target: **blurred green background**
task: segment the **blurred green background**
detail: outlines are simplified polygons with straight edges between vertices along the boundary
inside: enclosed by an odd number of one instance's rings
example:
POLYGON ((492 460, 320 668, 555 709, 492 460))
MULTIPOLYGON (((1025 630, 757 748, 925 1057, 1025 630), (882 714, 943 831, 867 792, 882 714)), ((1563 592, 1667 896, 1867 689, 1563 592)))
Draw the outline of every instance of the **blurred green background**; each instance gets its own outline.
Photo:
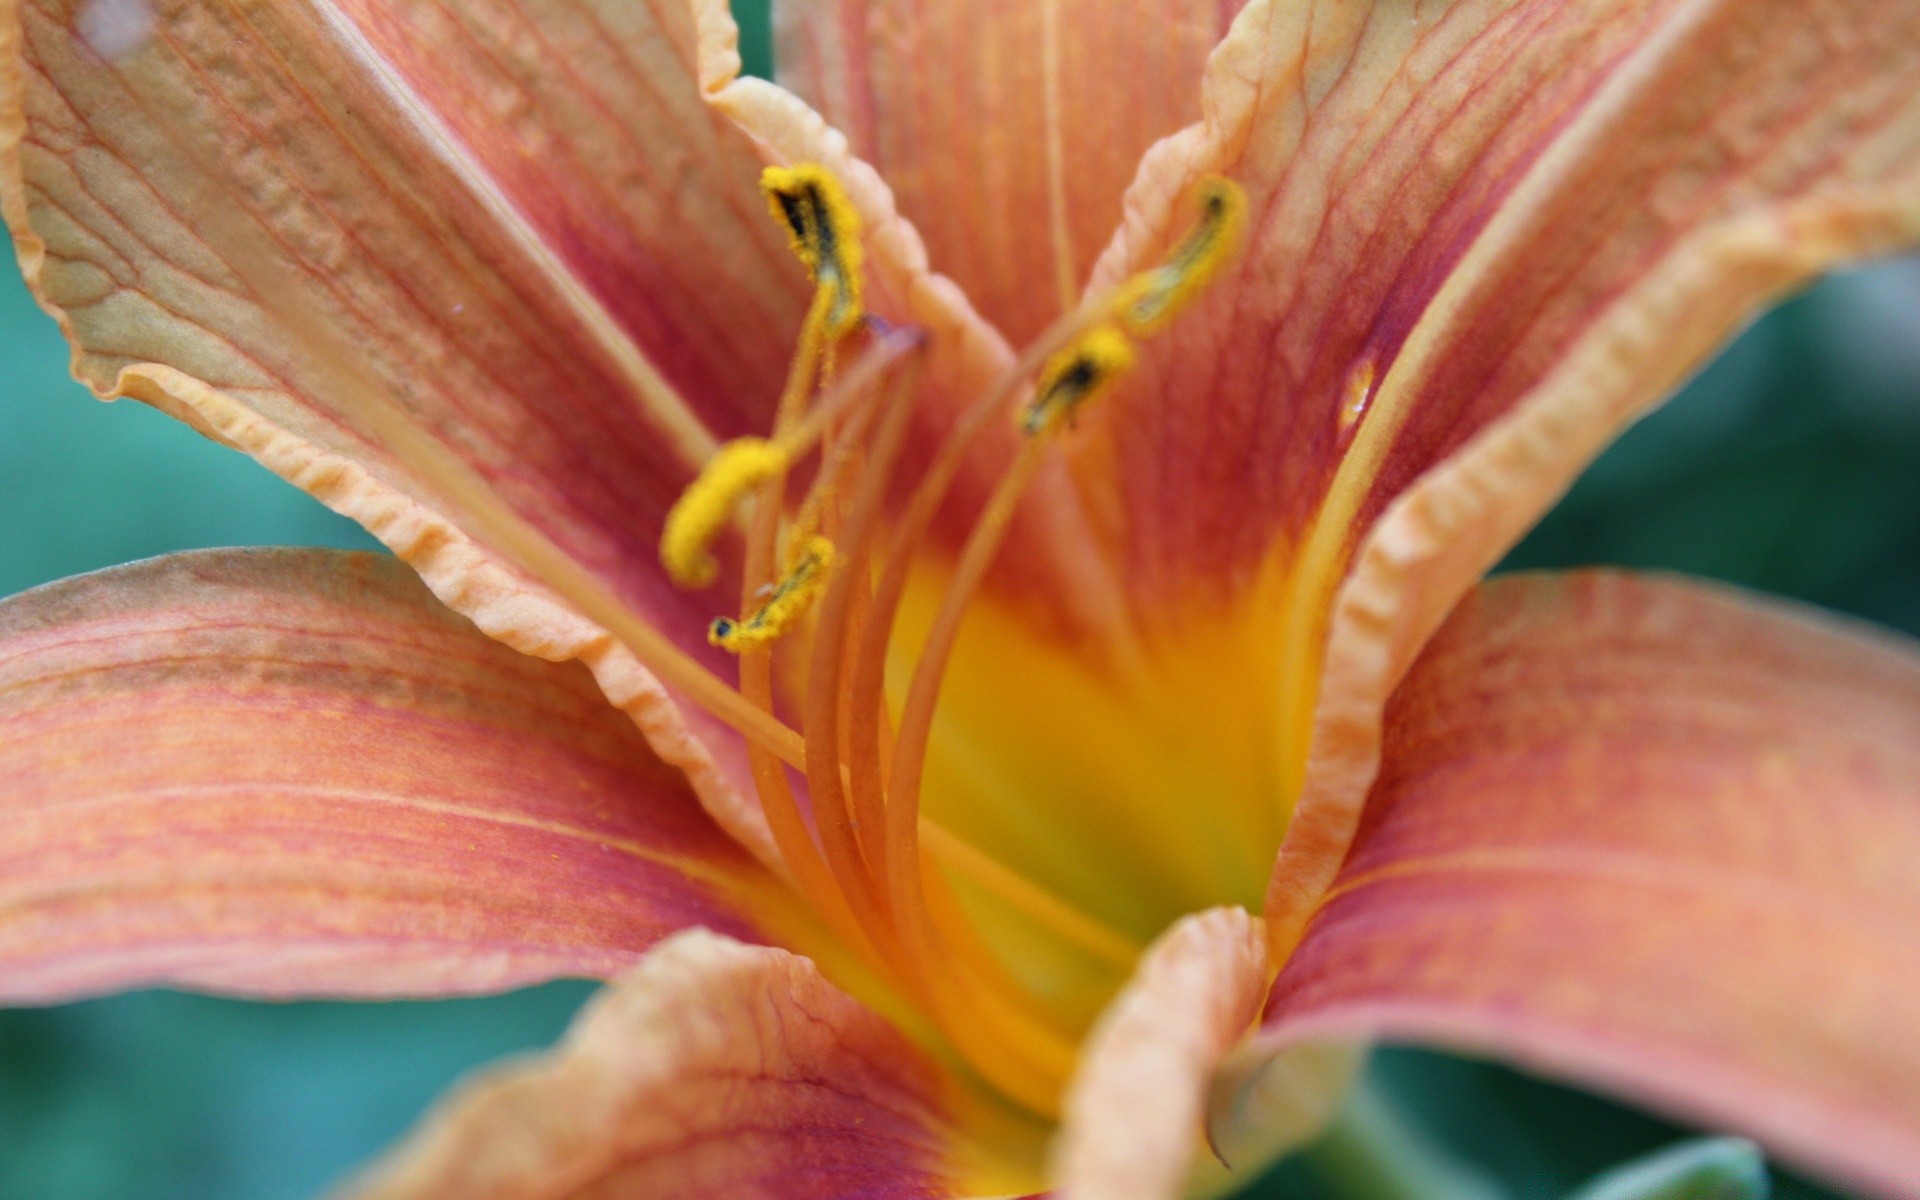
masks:
MULTIPOLYGON (((314 1194, 397 1135, 458 1074, 506 1053, 551 1042, 590 988, 559 984, 496 998, 426 1004, 251 1004, 157 991, 47 1009, 0 1012, 0 1200, 293 1200, 314 1194)), ((1920 634, 1920 260, 1904 260, 1834 279, 1762 320, 1672 403, 1626 435, 1510 558, 1511 566, 1619 564, 1680 570, 1786 594, 1920 634)), ((70 381, 57 332, 30 302, 9 259, 0 280, 0 596, 81 571, 183 548, 237 544, 372 545, 361 532, 243 458, 132 402, 98 405, 70 381)), ((1680 1136, 1667 1123, 1497 1067, 1416 1051, 1386 1051, 1374 1069, 1391 1095, 1446 1145, 1530 1198, 1558 1197, 1591 1173, 1680 1136)), ((744 12, 749 65, 765 69, 764 2, 744 12)), ((1280 1172, 1262 1191, 1274 1195, 1313 1191, 1315 1182, 1297 1168, 1280 1172)))

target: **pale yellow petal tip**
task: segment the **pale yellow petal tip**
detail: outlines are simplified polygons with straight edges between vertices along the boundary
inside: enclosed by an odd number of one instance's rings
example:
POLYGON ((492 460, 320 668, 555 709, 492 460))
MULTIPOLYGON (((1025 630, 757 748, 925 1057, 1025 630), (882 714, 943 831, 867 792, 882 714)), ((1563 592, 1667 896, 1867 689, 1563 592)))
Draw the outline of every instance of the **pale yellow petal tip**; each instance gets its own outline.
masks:
POLYGON ((710 626, 708 639, 711 644, 734 653, 771 643, 792 629, 805 616, 824 589, 831 573, 835 555, 834 545, 826 537, 815 535, 802 540, 785 577, 777 584, 765 605, 743 621, 717 617, 710 626))
POLYGON ((810 162, 787 167, 771 166, 762 171, 760 183, 774 218, 788 231, 791 246, 821 290, 825 332, 835 337, 851 332, 864 317, 863 296, 864 255, 861 219, 838 178, 828 168, 810 162))
POLYGON ((1137 352, 1132 342, 1118 326, 1109 324, 1096 327, 1046 362, 1035 384, 1035 399, 1020 413, 1021 430, 1032 437, 1055 429, 1063 420, 1070 420, 1084 404, 1104 393, 1137 362, 1137 352))
POLYGON ((1222 175, 1203 178, 1195 193, 1199 214, 1194 226, 1161 265, 1138 274, 1122 286, 1114 309, 1119 320, 1134 336, 1146 336, 1163 328, 1214 280, 1222 266, 1237 250, 1244 234, 1248 202, 1243 187, 1222 175))
POLYGON ((741 498, 750 490, 786 471, 790 461, 785 449, 760 438, 742 438, 724 444, 690 486, 681 495, 666 517, 660 545, 660 560, 673 582, 682 588, 695 589, 712 585, 719 568, 709 549, 731 517, 741 498))

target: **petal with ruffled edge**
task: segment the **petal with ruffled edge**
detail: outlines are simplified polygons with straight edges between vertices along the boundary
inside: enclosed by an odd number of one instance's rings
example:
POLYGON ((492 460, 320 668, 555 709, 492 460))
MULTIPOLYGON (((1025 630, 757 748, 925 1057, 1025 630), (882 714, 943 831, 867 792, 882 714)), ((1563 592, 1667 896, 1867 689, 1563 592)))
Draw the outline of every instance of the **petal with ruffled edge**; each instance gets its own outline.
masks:
POLYGON ((381 392, 421 433, 643 612, 685 613, 696 633, 707 611, 676 596, 652 563, 660 516, 718 437, 765 427, 804 303, 804 279, 756 194, 757 151, 700 99, 693 72, 693 20, 684 3, 617 5, 585 0, 461 6, 182 0, 10 0, 1 11, 0 190, 27 278, 76 344, 76 374, 100 394, 134 393, 258 454, 222 407, 157 367, 186 374, 265 423, 370 471, 379 482, 438 507, 474 533, 437 465, 396 444, 361 390, 381 392))
POLYGON ((1387 711, 1384 766, 1348 859, 1273 989, 1264 1041, 1330 1036, 1433 1040, 1585 1080, 1698 1121, 1750 1133, 1811 1168, 1885 1194, 1920 1195, 1920 875, 1920 646, 1784 605, 1679 580, 1586 573, 1495 579, 1460 608, 1417 662, 1387 711))
MULTIPOLYGON (((701 636, 721 594, 687 597, 670 588, 655 561, 661 516, 717 437, 765 426, 805 300, 805 281, 756 193, 759 150, 701 100, 694 74, 694 18, 685 3, 609 4, 591 0, 444 6, 250 0, 0 0, 0 199, 28 281, 74 342, 76 374, 100 395, 131 394, 246 452, 365 526, 421 572, 438 596, 493 635, 542 658, 581 657, 732 831, 764 851, 764 828, 694 733, 716 732, 703 716, 687 717, 581 599, 582 578, 611 606, 646 617, 713 668, 728 669, 701 636), (569 569, 560 577, 503 543, 502 525, 542 542, 569 569)), ((723 737, 723 767, 739 757, 723 737)))
POLYGON ((925 1200, 953 1195, 942 1081, 935 1064, 885 1022, 824 980, 808 959, 695 931, 665 941, 589 1006, 556 1051, 495 1069, 465 1084, 346 1195, 359 1200, 530 1200, 557 1195, 644 1196, 651 1200, 727 1197, 742 1200, 925 1200))
POLYGON ((1206 73, 1205 121, 1151 150, 1128 197, 1128 217, 1095 276, 1110 283, 1156 259, 1190 219, 1184 198, 1202 173, 1223 172, 1246 187, 1252 212, 1246 249, 1195 310, 1148 346, 1135 380, 1087 420, 1095 430, 1078 448, 1084 482, 1132 584, 1147 600, 1180 601, 1246 585, 1277 552, 1327 585, 1384 505, 1502 414, 1544 406, 1591 409, 1608 430, 1667 391, 1761 303, 1834 261, 1920 238, 1920 11, 1905 0, 1493 0, 1257 1, 1243 12, 1206 73), (1601 345, 1638 364, 1603 382, 1571 370, 1601 345))
MULTIPOLYGON (((466 6, 171 0, 0 0, 0 198, 28 279, 77 345, 76 371, 99 393, 133 395, 252 455, 367 527, 416 568, 443 600, 516 648, 550 659, 580 657, 731 831, 766 857, 771 843, 749 792, 739 742, 697 704, 701 679, 667 688, 629 652, 656 629, 724 678, 732 667, 703 640, 706 621, 731 601, 674 592, 654 563, 660 517, 718 437, 765 427, 804 299, 804 281, 753 189, 762 157, 827 161, 849 179, 874 234, 868 260, 887 315, 933 332, 928 427, 992 383, 1009 353, 952 287, 930 277, 912 229, 888 219, 886 191, 802 105, 769 86, 775 120, 740 127, 702 99, 732 100, 736 31, 724 5, 692 0, 615 6, 588 0, 466 6)), ((1063 474, 1038 487, 1059 498, 1014 535, 1031 575, 1057 578, 1055 547, 1085 545, 1063 474), (1068 536, 1024 532, 1052 519, 1068 536)), ((1010 433, 983 448, 960 493, 979 497, 1006 457, 1010 433)), ((1107 594, 1068 583, 1035 590, 1056 596, 1107 594)))
POLYGON ((1121 217, 1121 198, 1151 143, 1199 119, 1201 70, 1244 0, 1045 0, 1014 4, 983 0, 930 4, 890 0, 775 0, 778 80, 815 106, 890 183, 901 209, 925 238, 933 265, 959 283, 982 313, 1016 344, 1026 342, 1072 304, 1121 217))
POLYGON ((660 762, 579 665, 552 665, 513 652, 440 605, 401 563, 387 557, 325 550, 189 552, 60 582, 0 602, 0 997, 14 1004, 162 983, 273 997, 437 995, 506 988, 558 976, 609 976, 663 936, 694 924, 760 939, 751 910, 777 914, 782 890, 702 812, 679 774, 660 762))
POLYGON ((1089 417, 1090 435, 1069 446, 1093 516, 1145 623, 1166 642, 1219 637, 1220 612, 1259 614, 1246 659, 1272 678, 1279 756, 1289 824, 1264 915, 1281 952, 1339 864, 1376 765, 1379 714, 1397 679, 1445 613, 1624 424, 1666 393, 1760 304, 1832 264, 1920 239, 1920 10, 1900 0, 1821 0, 1814 4, 1711 0, 1302 4, 1255 0, 1208 66, 1204 122, 1151 150, 1096 280, 1110 282, 1155 257, 1184 219, 1181 197, 1200 174, 1221 170, 1246 186, 1253 211, 1246 250, 1193 312, 1154 342, 1129 389, 1089 417))

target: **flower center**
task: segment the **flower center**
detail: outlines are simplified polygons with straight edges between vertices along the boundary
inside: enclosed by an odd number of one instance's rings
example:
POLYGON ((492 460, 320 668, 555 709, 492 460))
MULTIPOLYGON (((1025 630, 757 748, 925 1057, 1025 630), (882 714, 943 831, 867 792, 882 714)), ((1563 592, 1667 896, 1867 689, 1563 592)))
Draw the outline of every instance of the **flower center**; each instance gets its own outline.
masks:
POLYGON ((718 575, 709 547, 729 527, 744 530, 741 614, 715 620, 708 640, 739 655, 739 691, 707 705, 746 734, 758 797, 793 885, 835 932, 936 1026, 965 1062, 1004 1093, 1041 1114, 1054 1111, 1085 1020, 1064 1015, 1010 967, 972 918, 982 895, 1121 976, 1138 956, 1140 943, 930 820, 922 804, 937 702, 963 626, 1021 499, 1057 437, 1134 365, 1136 340, 1160 330, 1205 286, 1237 243, 1245 200, 1233 183, 1211 179, 1200 189, 1198 222, 1164 263, 1068 313, 1026 350, 1003 378, 948 428, 902 506, 892 480, 911 425, 923 335, 864 314, 860 220, 835 177, 815 164, 767 170, 761 186, 817 286, 769 438, 738 440, 723 446, 669 514, 660 548, 664 567, 681 586, 704 587, 718 575), (993 420, 1012 420, 1023 435, 950 567, 933 586, 919 554, 970 449, 993 420), (910 592, 919 633, 909 654, 897 629, 910 592), (797 467, 812 459, 811 476, 796 488, 797 467), (797 735, 776 713, 801 717, 797 735), (963 882, 971 900, 962 904, 953 881, 963 882))

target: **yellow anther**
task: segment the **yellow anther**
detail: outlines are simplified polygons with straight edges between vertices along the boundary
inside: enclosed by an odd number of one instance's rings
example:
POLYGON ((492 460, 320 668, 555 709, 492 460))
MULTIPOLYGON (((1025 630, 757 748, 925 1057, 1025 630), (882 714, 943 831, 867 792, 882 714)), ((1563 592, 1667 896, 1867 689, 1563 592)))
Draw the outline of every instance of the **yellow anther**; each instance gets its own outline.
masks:
POLYGON ((716 618, 709 628, 708 642, 734 653, 772 642, 793 628, 805 615, 824 589, 830 576, 835 554, 834 546, 827 538, 815 535, 802 539, 785 576, 774 588, 766 603, 752 615, 740 621, 724 618, 716 618))
POLYGON ((1121 287, 1114 311, 1123 325, 1136 336, 1145 336, 1161 329, 1214 279, 1220 268, 1237 248, 1245 226, 1247 201, 1241 186, 1221 176, 1208 176, 1199 186, 1197 197, 1200 213, 1196 224, 1161 265, 1136 275, 1121 287))
POLYGON ((1131 341, 1118 327, 1108 324, 1093 329, 1045 363, 1035 384, 1035 399, 1020 413, 1021 430, 1032 437, 1056 427, 1062 419, 1069 420, 1082 405, 1106 391, 1119 377, 1134 366, 1138 356, 1131 341))
POLYGON ((820 290, 825 333, 834 338, 852 331, 863 317, 863 255, 861 220, 837 178, 825 167, 807 162, 789 167, 767 167, 760 176, 772 215, 788 230, 794 252, 806 266, 820 290))
POLYGON ((709 548, 730 519, 741 498, 756 487, 788 469, 789 454, 779 446, 758 438, 742 438, 723 444, 692 484, 683 492, 667 515, 660 544, 660 560, 674 583, 683 588, 704 588, 714 581, 718 568, 709 548))

